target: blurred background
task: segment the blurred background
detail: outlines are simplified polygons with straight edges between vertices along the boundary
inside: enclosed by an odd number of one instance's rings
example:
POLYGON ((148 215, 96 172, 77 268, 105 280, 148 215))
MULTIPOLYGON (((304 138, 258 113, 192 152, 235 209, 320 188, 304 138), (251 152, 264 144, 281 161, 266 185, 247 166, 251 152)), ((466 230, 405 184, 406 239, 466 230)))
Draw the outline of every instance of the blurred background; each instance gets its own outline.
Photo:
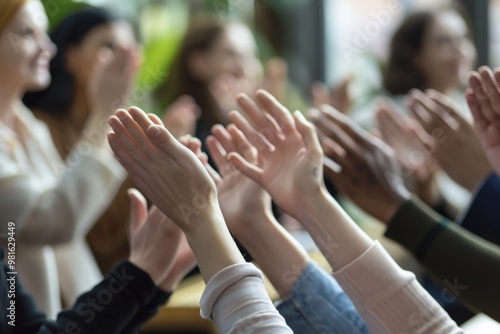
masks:
MULTIPOLYGON (((105 7, 133 22, 144 51, 142 71, 138 79, 139 85, 147 74, 147 67, 169 72, 182 39, 193 17, 207 14, 222 22, 241 21, 250 27, 258 47, 258 56, 264 65, 272 57, 280 56, 288 63, 288 76, 291 86, 288 101, 289 108, 304 108, 309 97, 311 84, 316 81, 321 81, 333 86, 342 82, 347 76, 350 80, 349 91, 356 110, 370 103, 370 98, 379 95, 381 88, 381 68, 387 59, 390 37, 407 13, 417 10, 444 5, 452 2, 447 0, 251 0, 94 0, 82 1, 44 0, 51 25, 55 25, 71 11, 85 3, 105 7)), ((459 0, 469 15, 477 51, 477 65, 489 65, 494 67, 500 65, 500 26, 495 24, 493 19, 500 10, 500 0, 459 0)))
MULTIPOLYGON (((291 110, 307 111, 311 106, 327 103, 348 114, 366 129, 373 130, 375 126, 374 114, 379 98, 387 98, 404 113, 403 97, 411 88, 436 89, 462 105, 467 72, 482 65, 500 66, 500 29, 494 18, 500 13, 500 0, 190 0, 91 0, 85 1, 43 0, 51 28, 57 27, 70 14, 87 5, 103 7, 129 22, 141 49, 141 64, 134 88, 130 94, 131 101, 148 111, 167 115, 164 121, 179 131, 178 136, 189 132, 204 141, 212 125, 229 123, 227 112, 235 107, 234 94, 243 91, 249 94, 261 87, 267 89, 291 110), (420 56, 421 66, 416 72, 407 64, 398 64, 395 54, 416 63, 420 56), (390 42, 404 22, 410 24, 398 45, 390 42), (427 11, 429 21, 425 15, 408 20, 408 14, 427 11), (193 114, 191 122, 178 115, 187 110, 193 114), (196 104, 184 101, 178 102, 185 95, 191 96, 196 104), (388 75, 390 64, 396 68, 391 82, 388 75), (420 75, 427 80, 411 80, 420 75), (459 10, 449 9, 458 5, 459 10)), ((159 332, 215 332, 212 325, 200 319, 198 301, 204 286, 200 280, 186 282, 169 303, 169 309, 164 310, 148 325, 147 330, 159 332)), ((466 207, 471 194, 441 174, 438 180, 444 196, 451 204, 451 209, 445 209, 451 217, 457 216, 458 208, 466 207)), ((97 229, 91 243, 95 254, 102 247, 102 254, 110 254, 110 248, 121 250, 108 240, 117 235, 116 230, 109 228, 109 236, 97 229)), ((132 39, 129 25, 119 27, 125 37, 117 33, 108 41, 103 37, 94 44, 113 48, 132 39)), ((351 216, 373 235, 381 235, 381 229, 368 224, 370 218, 341 201, 351 216)), ((447 310, 459 324, 473 315, 462 309, 447 310)), ((313 250, 313 242, 298 232, 294 234, 305 247, 313 250)), ((279 221, 289 230, 295 230, 294 222, 284 217, 279 221)), ((113 258, 98 262, 103 272, 114 262, 113 258)), ((405 261, 398 249, 390 252, 400 263, 405 261)), ((122 243, 126 249, 127 239, 123 231, 122 243)), ((412 263, 404 268, 417 272, 412 263)), ((114 257, 119 258, 126 254, 125 249, 114 257)), ((118 203, 117 209, 123 211, 123 203, 118 203)))

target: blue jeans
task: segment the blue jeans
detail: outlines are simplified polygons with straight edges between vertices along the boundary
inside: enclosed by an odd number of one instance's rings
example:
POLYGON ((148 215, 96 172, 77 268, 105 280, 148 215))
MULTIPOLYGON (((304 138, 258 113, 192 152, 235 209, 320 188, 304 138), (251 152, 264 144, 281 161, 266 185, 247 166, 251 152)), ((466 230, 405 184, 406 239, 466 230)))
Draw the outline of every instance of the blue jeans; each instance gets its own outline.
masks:
POLYGON ((285 319, 289 327, 297 334, 310 334, 319 333, 323 334, 342 333, 350 334, 361 333, 370 333, 364 321, 360 316, 349 298, 338 284, 334 278, 312 262, 309 262, 305 269, 290 291, 287 299, 280 303, 277 308, 280 313, 285 319))

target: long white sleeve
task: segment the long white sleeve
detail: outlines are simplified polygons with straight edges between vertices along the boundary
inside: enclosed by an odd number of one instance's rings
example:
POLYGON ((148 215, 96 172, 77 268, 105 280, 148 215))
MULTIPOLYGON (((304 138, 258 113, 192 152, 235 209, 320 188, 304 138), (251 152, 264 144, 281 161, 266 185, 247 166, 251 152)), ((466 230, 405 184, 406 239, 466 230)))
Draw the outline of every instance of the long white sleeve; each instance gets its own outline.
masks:
POLYGON ((280 333, 292 333, 291 329, 287 326, 285 321, 274 306, 267 293, 264 286, 262 273, 251 263, 242 263, 228 267, 216 274, 208 283, 200 301, 202 318, 213 320, 220 333, 226 334, 265 333, 273 334, 280 333))
POLYGON ((21 162, 16 151, 21 143, 0 141, 0 150, 0 210, 5 220, 15 221, 18 237, 25 243, 43 245, 55 244, 68 241, 76 234, 84 234, 107 207, 114 196, 125 176, 125 172, 112 155, 95 152, 91 149, 88 153, 75 151, 68 161, 75 161, 68 165, 63 164, 53 145, 48 129, 31 115, 30 133, 26 140, 25 148, 31 164, 21 162))
POLYGON ((377 241, 371 247, 353 262, 333 274, 335 278, 350 298, 370 329, 372 333, 464 333, 448 315, 417 281, 414 274, 401 269, 377 241))

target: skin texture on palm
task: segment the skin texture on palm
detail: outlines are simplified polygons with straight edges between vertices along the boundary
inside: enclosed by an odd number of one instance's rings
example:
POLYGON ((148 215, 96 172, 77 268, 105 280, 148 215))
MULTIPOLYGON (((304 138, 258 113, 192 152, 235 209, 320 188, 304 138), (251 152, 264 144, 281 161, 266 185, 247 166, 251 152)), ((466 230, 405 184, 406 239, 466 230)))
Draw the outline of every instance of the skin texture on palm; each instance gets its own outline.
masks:
POLYGON ((138 108, 132 107, 127 110, 118 110, 114 116, 110 117, 109 122, 113 130, 108 135, 110 145, 119 160, 144 194, 185 233, 188 241, 197 259, 203 278, 207 282, 217 273, 233 264, 244 263, 244 260, 233 241, 223 219, 218 203, 215 185, 207 171, 196 156, 187 148, 177 141, 167 129, 158 123, 157 117, 149 116, 138 108), (218 253, 217 257, 210 256, 218 253))
POLYGON ((478 183, 491 173, 492 168, 481 147, 478 137, 475 133, 472 125, 458 111, 458 107, 444 95, 434 90, 427 90, 426 94, 415 89, 408 98, 408 106, 413 116, 433 139, 432 157, 438 162, 440 167, 456 182, 470 191, 474 190, 478 183))
POLYGON ((500 79, 500 72, 498 68, 493 72, 488 67, 481 67, 478 72, 472 72, 469 78, 469 87, 464 94, 474 119, 474 128, 478 136, 485 153, 494 170, 500 174, 500 79))

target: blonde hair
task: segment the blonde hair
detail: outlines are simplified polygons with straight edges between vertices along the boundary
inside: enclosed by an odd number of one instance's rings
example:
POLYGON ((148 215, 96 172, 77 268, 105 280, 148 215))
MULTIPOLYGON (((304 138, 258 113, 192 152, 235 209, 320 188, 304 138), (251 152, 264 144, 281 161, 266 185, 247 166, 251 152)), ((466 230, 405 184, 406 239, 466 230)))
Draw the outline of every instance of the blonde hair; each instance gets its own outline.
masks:
POLYGON ((14 17, 17 12, 22 5, 28 1, 26 0, 1 0, 0 3, 0 34, 2 33, 4 29, 10 22, 14 17))

